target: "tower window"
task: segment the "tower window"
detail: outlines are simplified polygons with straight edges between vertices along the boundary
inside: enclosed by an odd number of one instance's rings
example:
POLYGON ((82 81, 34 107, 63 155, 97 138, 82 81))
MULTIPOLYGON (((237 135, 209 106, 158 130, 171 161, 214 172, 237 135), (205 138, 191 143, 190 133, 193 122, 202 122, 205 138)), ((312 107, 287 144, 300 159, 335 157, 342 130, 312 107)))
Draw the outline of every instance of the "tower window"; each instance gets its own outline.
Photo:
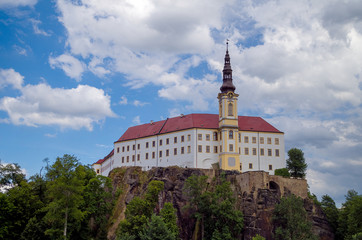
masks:
POLYGON ((230 103, 228 105, 228 116, 233 116, 233 105, 234 104, 230 103))
POLYGON ((229 144, 229 151, 231 152, 235 151, 233 149, 233 144, 229 144))
POLYGON ((233 139, 233 131, 231 129, 229 132, 229 139, 233 139))

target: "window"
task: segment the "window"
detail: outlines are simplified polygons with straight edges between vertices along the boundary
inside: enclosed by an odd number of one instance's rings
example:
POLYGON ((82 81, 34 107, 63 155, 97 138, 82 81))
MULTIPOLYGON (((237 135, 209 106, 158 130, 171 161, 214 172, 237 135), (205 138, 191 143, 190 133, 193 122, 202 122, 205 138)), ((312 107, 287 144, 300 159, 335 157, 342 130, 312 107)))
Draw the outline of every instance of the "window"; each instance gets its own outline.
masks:
POLYGON ((174 137, 174 143, 177 143, 177 137, 174 137))
POLYGON ((163 142, 161 138, 159 141, 159 145, 162 146, 163 142))
POLYGON ((188 146, 187 149, 187 153, 191 153, 191 146, 188 146))
POLYGON ((177 148, 174 148, 174 155, 177 155, 177 148))
POLYGON ((271 144, 271 138, 269 136, 267 139, 267 144, 271 144))
POLYGON ((125 147, 123 145, 122 150, 123 153, 125 151, 125 147))
POLYGON ((169 138, 166 138, 166 145, 170 144, 169 143, 169 138))
POLYGON ((279 145, 279 138, 275 138, 275 145, 279 145))
POLYGON ((249 163, 249 169, 253 169, 253 164, 251 163, 249 163))
POLYGON ((264 137, 260 137, 260 144, 264 144, 264 137))
POLYGON ((240 171, 242 171, 242 163, 240 163, 240 171))
POLYGON ((198 140, 201 141, 202 141, 202 134, 198 134, 198 140))
POLYGON ((230 103, 228 105, 228 116, 233 116, 233 105, 234 104, 230 103))
POLYGON ((229 139, 233 139, 233 131, 231 130, 229 130, 229 139))
POLYGON ((184 147, 181 147, 181 154, 184 154, 184 147))
POLYGON ((241 134, 239 132, 238 137, 239 142, 241 142, 241 134))
POLYGON ((138 144, 137 147, 138 151, 140 148, 140 144, 138 144))
POLYGON ((279 157, 279 149, 275 149, 275 156, 278 157, 279 157))
POLYGON ((129 156, 127 156, 127 164, 129 161, 129 156))
POLYGON ((122 157, 122 163, 124 163, 124 157, 122 157))
POLYGON ((155 152, 152 152, 152 159, 156 158, 155 157, 155 152))
POLYGON ((216 141, 218 140, 218 134, 219 133, 215 132, 213 134, 213 140, 216 141))
POLYGON ((129 151, 129 144, 127 147, 127 151, 129 151))
POLYGON ((202 145, 198 145, 198 152, 202 152, 202 145))
POLYGON ((233 152, 234 151, 233 146, 233 144, 229 144, 229 152, 233 152))
POLYGON ((100 171, 98 170, 100 169, 97 169, 97 173, 98 175, 100 171))
POLYGON ((169 156, 169 149, 166 149, 166 156, 169 156))
POLYGON ((214 146, 214 153, 218 153, 218 146, 214 146))
POLYGON ((253 148, 252 151, 254 156, 257 155, 257 151, 256 148, 253 148))
POLYGON ((147 161, 148 157, 148 153, 145 154, 145 158, 147 161))
POLYGON ((152 147, 155 147, 155 141, 152 142, 152 147))
POLYGON ((206 134, 206 141, 210 141, 210 134, 206 134))
POLYGON ((187 136, 187 141, 191 141, 191 135, 189 133, 187 136))
POLYGON ((210 146, 206 146, 206 153, 210 153, 210 146))
POLYGON ((137 154, 137 161, 140 161, 140 154, 137 154))
POLYGON ((244 143, 248 143, 249 141, 249 140, 248 136, 244 136, 244 143))
POLYGON ((261 148, 260 151, 260 155, 263 156, 264 156, 264 148, 261 148))
POLYGON ((135 144, 133 144, 132 149, 135 150, 136 148, 135 144))
POLYGON ((146 142, 146 148, 150 147, 149 146, 149 142, 146 142))
POLYGON ((273 166, 271 165, 269 165, 269 170, 273 170, 273 166))
POLYGON ((136 161, 135 160, 135 155, 132 155, 132 162, 136 161))
POLYGON ((117 148, 117 153, 119 153, 119 149, 120 150, 118 146, 117 148))
POLYGON ((270 149, 268 149, 268 156, 272 156, 272 150, 270 149))
POLYGON ((255 144, 256 142, 256 137, 252 137, 252 143, 255 144))
POLYGON ((244 148, 244 153, 245 155, 249 155, 249 148, 244 148))
POLYGON ((222 152, 222 146, 220 144, 220 152, 222 152))
POLYGON ((184 142, 184 135, 182 135, 181 138, 181 142, 184 142))

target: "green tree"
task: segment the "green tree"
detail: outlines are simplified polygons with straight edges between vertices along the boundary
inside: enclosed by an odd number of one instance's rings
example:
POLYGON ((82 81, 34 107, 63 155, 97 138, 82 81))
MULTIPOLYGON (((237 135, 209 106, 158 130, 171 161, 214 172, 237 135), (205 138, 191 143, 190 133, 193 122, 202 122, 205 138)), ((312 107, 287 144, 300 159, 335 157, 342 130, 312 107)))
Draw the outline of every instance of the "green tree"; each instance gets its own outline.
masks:
POLYGON ((207 177, 203 176, 195 176, 193 175, 186 180, 184 191, 190 198, 190 202, 192 207, 195 212, 196 224, 196 229, 200 224, 202 239, 236 239, 240 234, 243 227, 243 216, 241 212, 235 208, 235 199, 230 187, 230 182, 226 181, 223 176, 214 180, 213 186, 209 186, 207 183, 207 177))
POLYGON ((275 169, 275 175, 284 177, 288 177, 286 178, 290 177, 290 174, 287 168, 282 168, 280 169, 275 169))
POLYGON ((275 228, 275 239, 282 240, 303 240, 316 239, 312 232, 312 225, 308 218, 307 213, 303 206, 303 200, 299 197, 290 194, 290 196, 282 198, 279 204, 277 204, 274 210, 273 215, 273 221, 275 228))
POLYGON ((253 240, 265 240, 265 238, 258 234, 251 239, 253 240))
POLYGON ((304 154, 302 150, 295 148, 293 148, 288 151, 288 157, 289 157, 286 162, 287 166, 287 168, 289 171, 291 176, 294 177, 304 178, 306 174, 307 165, 305 161, 304 154))
POLYGON ((23 181, 27 181, 25 179, 25 175, 22 171, 20 167, 17 163, 11 164, 1 164, 1 161, 0 164, 0 188, 6 187, 10 187, 18 185, 23 181))
POLYGON ((323 195, 322 197, 321 206, 326 216, 329 223, 332 228, 334 233, 336 234, 338 228, 338 224, 339 212, 337 208, 333 199, 328 195, 323 195))
POLYGON ((175 240, 176 236, 172 232, 167 226, 161 217, 154 214, 151 217, 150 221, 146 224, 140 234, 140 239, 143 240, 175 240))
POLYGON ((80 165, 77 158, 73 156, 65 154, 62 158, 58 157, 53 165, 48 169, 47 176, 48 181, 47 186, 47 196, 49 199, 49 203, 45 208, 46 214, 44 219, 50 227, 45 233, 53 238, 60 238, 62 235, 65 240, 71 235, 71 231, 80 227, 80 224, 84 217, 85 212, 80 209, 80 207, 83 203, 84 178, 86 174, 84 166, 80 165), (69 225, 71 225, 72 229, 68 229, 69 225))
POLYGON ((160 216, 165 223, 168 230, 177 238, 179 234, 179 229, 177 225, 177 219, 176 210, 172 205, 172 204, 168 202, 166 203, 165 203, 163 208, 162 208, 160 212, 160 216))
POLYGON ((359 233, 362 233, 362 195, 358 195, 357 191, 352 190, 348 190, 346 197, 346 202, 341 206, 343 206, 340 211, 338 225, 338 236, 348 240, 352 239, 355 235, 357 238, 359 233))

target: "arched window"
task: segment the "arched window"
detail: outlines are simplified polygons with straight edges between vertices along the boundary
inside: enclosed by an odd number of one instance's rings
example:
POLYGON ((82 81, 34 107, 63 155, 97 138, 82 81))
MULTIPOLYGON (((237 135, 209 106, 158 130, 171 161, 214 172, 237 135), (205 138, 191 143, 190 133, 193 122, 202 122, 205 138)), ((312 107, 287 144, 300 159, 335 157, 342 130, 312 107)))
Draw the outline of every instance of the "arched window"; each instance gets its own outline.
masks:
POLYGON ((233 116, 233 105, 234 104, 230 103, 228 105, 228 116, 233 116))
POLYGON ((229 132, 229 139, 233 139, 233 131, 231 129, 229 132))

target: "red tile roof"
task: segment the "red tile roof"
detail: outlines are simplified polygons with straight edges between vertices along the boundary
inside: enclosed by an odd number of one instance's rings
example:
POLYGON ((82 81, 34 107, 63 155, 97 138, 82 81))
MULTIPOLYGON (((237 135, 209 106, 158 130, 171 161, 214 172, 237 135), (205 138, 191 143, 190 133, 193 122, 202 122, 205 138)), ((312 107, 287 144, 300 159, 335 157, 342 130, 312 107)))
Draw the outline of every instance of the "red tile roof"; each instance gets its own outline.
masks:
MULTIPOLYGON (((147 137, 159 134, 163 134, 173 132, 195 128, 214 129, 218 129, 219 125, 219 118, 218 114, 189 114, 151 123, 131 127, 115 142, 125 141, 140 138, 147 137)), ((260 117, 255 117, 239 116, 238 118, 239 130, 244 131, 268 132, 283 133, 277 129, 260 117)))
POLYGON ((101 164, 109 158, 114 155, 114 148, 107 156, 102 159, 100 159, 95 163, 92 165, 97 164, 101 164))

